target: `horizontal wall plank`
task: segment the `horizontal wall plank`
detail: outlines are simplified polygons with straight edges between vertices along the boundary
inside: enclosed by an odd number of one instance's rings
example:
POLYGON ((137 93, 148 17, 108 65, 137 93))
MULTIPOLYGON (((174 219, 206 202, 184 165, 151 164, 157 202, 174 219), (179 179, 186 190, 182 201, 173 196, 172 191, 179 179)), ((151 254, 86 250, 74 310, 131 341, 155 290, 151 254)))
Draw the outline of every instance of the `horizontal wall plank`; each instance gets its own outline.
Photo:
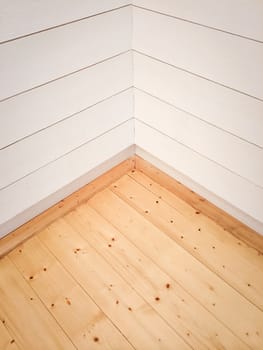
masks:
POLYGON ((232 1, 224 0, 219 1, 215 0, 161 0, 134 0, 132 4, 180 18, 225 31, 257 40, 263 41, 263 23, 262 19, 263 7, 263 2, 256 0, 230 0, 232 1))
POLYGON ((131 45, 131 9, 129 6, 124 8, 110 12, 81 21, 13 41, 0 45, 0 74, 1 80, 0 95, 0 99, 4 99, 11 96, 45 83, 49 81, 73 72, 130 49, 131 45))
POLYGON ((79 205, 85 202, 98 192, 102 190, 125 174, 130 170, 134 168, 135 161, 134 152, 134 147, 133 145, 120 152, 81 177, 72 182, 69 186, 64 187, 19 215, 2 225, 0 225, 0 231, 2 235, 9 233, 6 237, 0 239, 0 258, 28 239, 33 235, 42 230, 57 219, 73 210, 79 205))
POLYGON ((132 60, 131 53, 128 52, 63 78, 37 88, 4 101, 0 103, 0 149, 18 140, 49 126, 106 98, 132 86, 132 60))
POLYGON ((134 142, 134 123, 132 119, 92 141, 52 163, 42 168, 18 182, 0 192, 0 205, 1 209, 0 216, 0 225, 2 225, 33 206, 38 204, 49 196, 55 194, 65 186, 70 186, 70 184, 90 171, 133 144, 134 142))
POLYGON ((94 0, 75 0, 74 3, 72 1, 58 0, 53 0, 37 1, 31 0, 22 2, 19 0, 1 0, 0 25, 0 42, 12 39, 17 37, 22 36, 42 30, 86 17, 90 16, 129 4, 129 0, 102 0, 98 1, 94 0))
POLYGON ((244 177, 255 184, 263 187, 263 149, 244 141, 193 116, 187 113, 177 109, 139 90, 135 89, 135 117, 141 121, 165 134, 202 155, 216 162, 239 175, 244 177))
POLYGON ((263 58, 263 44, 226 33, 218 31, 149 11, 137 8, 134 8, 133 12, 134 16, 133 21, 133 45, 135 50, 144 53, 186 70, 260 99, 263 99, 263 70, 261 69, 263 58))
POLYGON ((245 243, 259 251, 263 252, 263 237, 262 237, 254 232, 263 232, 263 224, 257 221, 243 212, 232 206, 228 203, 214 194, 182 174, 147 152, 136 146, 136 152, 137 156, 135 158, 136 169, 160 184, 166 189, 179 197, 194 209, 203 213, 208 219, 212 219, 237 238, 243 240, 245 243))
POLYGON ((134 83, 136 87, 145 91, 189 113, 193 114, 202 119, 220 128, 259 146, 263 147, 263 103, 250 97, 188 73, 170 66, 158 61, 134 52, 134 60, 135 70, 134 83))
POLYGON ((130 89, 102 102, 66 120, 29 137, 1 151, 0 152, 0 163, 5 172, 0 172, 0 189, 7 186, 39 168, 55 160, 91 140, 133 117, 133 99, 132 90, 130 89))
POLYGON ((263 214, 262 210, 263 204, 263 189, 236 175, 224 168, 202 156, 164 135, 136 120, 135 125, 136 130, 135 137, 135 143, 140 147, 165 163, 183 174, 189 178, 232 205, 249 215, 256 220, 263 223, 263 214))

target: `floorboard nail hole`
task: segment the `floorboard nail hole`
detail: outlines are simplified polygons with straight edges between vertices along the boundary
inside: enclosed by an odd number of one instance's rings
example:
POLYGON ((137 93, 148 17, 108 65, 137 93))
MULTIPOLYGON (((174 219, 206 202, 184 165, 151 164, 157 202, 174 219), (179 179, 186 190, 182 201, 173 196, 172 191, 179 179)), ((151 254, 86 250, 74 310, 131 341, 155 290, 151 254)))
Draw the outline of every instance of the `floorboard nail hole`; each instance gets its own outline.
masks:
POLYGON ((71 305, 71 302, 69 298, 65 298, 66 303, 69 305, 71 305))

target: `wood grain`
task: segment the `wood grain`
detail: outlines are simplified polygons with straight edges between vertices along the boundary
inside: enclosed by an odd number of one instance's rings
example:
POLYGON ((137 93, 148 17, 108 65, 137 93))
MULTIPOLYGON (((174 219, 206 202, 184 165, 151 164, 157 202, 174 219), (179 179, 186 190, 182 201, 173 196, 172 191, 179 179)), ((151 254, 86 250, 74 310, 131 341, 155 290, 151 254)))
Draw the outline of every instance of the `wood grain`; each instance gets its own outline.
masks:
POLYGON ((66 198, 36 217, 1 239, 0 242, 0 257, 2 257, 21 243, 51 223, 71 210, 79 204, 87 200, 98 191, 108 186, 112 182, 124 174, 134 166, 134 159, 130 158, 112 169, 82 188, 66 198))
MULTIPOLYGON (((53 349, 60 348, 70 350, 75 348, 70 340, 66 335, 63 330, 55 321, 51 315, 46 309, 31 288, 30 285, 19 273, 8 257, 4 257, 0 262, 1 277, 0 282, 0 309, 1 319, 5 321, 5 325, 9 330, 18 346, 24 349, 53 349)), ((33 280, 29 278, 30 282, 33 280)))
POLYGON ((90 349, 94 350, 99 348, 104 349, 120 349, 131 350, 132 346, 128 342, 118 330, 110 321, 78 283, 62 266, 58 261, 42 243, 37 237, 33 237, 21 246, 13 251, 9 256, 25 279, 29 280, 32 275, 33 277, 31 284, 32 288, 46 307, 56 320, 63 328, 73 342, 77 349, 90 349), (100 336, 99 345, 95 340, 100 336), (99 335, 103 333, 103 338, 99 335))
MULTIPOLYGON (((205 215, 205 207, 198 209, 173 190, 169 191, 163 178, 159 182, 146 174, 148 163, 141 162, 143 172, 138 170, 140 159, 136 157, 127 160, 33 220, 22 228, 7 244, 8 250, 22 239, 28 239, 0 260, 0 347, 4 349, 24 350, 31 349, 103 349, 112 350, 179 349, 220 350, 224 349, 243 350, 253 349, 261 350, 263 346, 262 277, 263 266, 262 253, 234 236, 217 221, 205 215)), ((187 191, 177 183, 182 193, 187 191)), ((172 186, 174 179, 167 183, 172 186)))
POLYGON ((233 234, 236 238, 240 239, 260 252, 263 253, 263 237, 253 230, 225 212, 206 200, 206 199, 193 192, 193 191, 177 181, 140 157, 136 155, 136 169, 140 171, 182 200, 191 206, 195 209, 200 211, 224 229, 233 234))
MULTIPOLYGON (((130 236, 125 237, 118 229, 117 225, 113 226, 94 210, 90 207, 91 203, 77 208, 76 212, 69 213, 65 218, 77 232, 95 248, 141 296, 170 324, 187 343, 195 349, 207 349, 213 344, 215 348, 219 347, 227 348, 232 346, 242 349, 247 349, 247 347, 203 307, 173 279, 161 269, 149 258, 140 250, 135 245, 135 240, 131 239, 134 232, 130 231, 130 236)), ((95 205, 99 210, 99 206, 95 205)))
POLYGON ((103 311, 129 340, 134 347, 140 349, 144 349, 145 343, 151 349, 159 349, 161 342, 164 349, 173 349, 177 347, 183 350, 190 348, 155 311, 144 299, 137 294, 134 290, 100 255, 97 251, 66 223, 64 219, 59 219, 44 231, 39 234, 40 238, 63 265, 78 281, 82 287, 95 301, 103 311), (77 248, 77 254, 73 253, 77 248))
MULTIPOLYGON (((198 261, 193 255, 185 250, 151 222, 151 218, 145 213, 144 215, 131 207, 131 200, 123 200, 107 189, 103 193, 99 193, 90 200, 93 207, 127 237, 133 240, 134 244, 172 278, 176 280, 180 285, 210 312, 244 342, 253 349, 261 349, 263 342, 263 313, 243 296, 210 270, 207 266, 198 261)), ((263 273, 258 278, 260 279, 263 273)))
POLYGON ((195 210, 187 211, 187 207, 183 209, 176 204, 176 198, 169 198, 173 205, 167 204, 167 196, 164 191, 160 191, 156 194, 141 186, 142 183, 148 182, 150 188, 154 185, 151 179, 144 178, 140 178, 141 183, 138 183, 128 176, 124 176, 112 186, 113 190, 117 194, 143 215, 175 241, 188 252, 195 257, 234 288, 246 297, 263 311, 263 278, 258 278, 263 270, 263 261, 262 256, 259 256, 257 251, 247 248, 239 249, 242 243, 238 240, 225 233, 222 228, 212 225, 200 211, 195 210))

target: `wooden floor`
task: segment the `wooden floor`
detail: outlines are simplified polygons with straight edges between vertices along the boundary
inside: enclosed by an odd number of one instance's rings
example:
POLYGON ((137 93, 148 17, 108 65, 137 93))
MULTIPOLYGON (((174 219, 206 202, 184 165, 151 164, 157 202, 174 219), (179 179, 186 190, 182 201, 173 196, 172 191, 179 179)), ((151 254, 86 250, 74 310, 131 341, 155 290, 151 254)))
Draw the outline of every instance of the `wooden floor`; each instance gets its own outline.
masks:
POLYGON ((0 349, 50 350, 55 349, 140 349, 144 350, 163 349, 237 349, 263 349, 263 257, 261 253, 235 237, 216 223, 172 193, 139 171, 132 170, 82 205, 56 221, 0 260, 0 349))

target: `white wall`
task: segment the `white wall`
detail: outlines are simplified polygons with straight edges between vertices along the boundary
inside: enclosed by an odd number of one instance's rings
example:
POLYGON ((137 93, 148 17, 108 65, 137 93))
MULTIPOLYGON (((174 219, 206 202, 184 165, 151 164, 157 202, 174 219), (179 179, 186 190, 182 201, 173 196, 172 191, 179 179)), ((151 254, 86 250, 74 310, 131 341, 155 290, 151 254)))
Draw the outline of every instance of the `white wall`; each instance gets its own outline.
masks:
POLYGON ((56 26, 60 26, 65 24, 92 16, 95 16, 101 13, 110 11, 129 4, 131 2, 127 0, 102 0, 98 1, 90 0, 45 0, 43 1, 27 0, 21 3, 21 0, 1 0, 0 3, 1 8, 0 15, 0 42, 11 40, 19 37, 46 30, 56 26))
POLYGON ((232 2, 224 1, 220 2, 204 0, 196 2, 192 0, 182 1, 135 0, 135 6, 133 10, 133 32, 135 100, 136 136, 135 141, 144 154, 150 154, 193 181, 210 192, 259 222, 263 223, 263 68, 263 23, 262 19, 263 7, 262 2, 237 0, 232 2))
POLYGON ((176 17, 183 20, 223 31, 245 37, 263 42, 263 20, 262 22, 263 5, 262 1, 254 0, 220 0, 222 1, 214 0, 161 0, 134 0, 133 4, 138 7, 149 9, 153 11, 165 14, 172 17, 176 17))
POLYGON ((115 161, 131 154, 131 146, 135 141, 142 155, 150 155, 185 178, 209 192, 209 199, 218 198, 258 222, 263 222, 263 65, 263 3, 256 0, 211 1, 177 0, 134 0, 133 10, 128 0, 78 0, 73 2, 69 0, 37 1, 0 0, 0 202, 0 236, 13 229, 66 195, 92 177, 84 174, 99 174, 94 170, 103 163, 110 167, 115 161), (136 136, 134 140, 134 114, 136 136))
MULTIPOLYGON (((74 182, 118 154, 131 154, 125 151, 134 143, 132 75, 131 32, 131 8, 125 0, 89 1, 80 0, 76 2, 66 1, 27 1, 26 4, 16 0, 1 1, 0 38, 0 164, 0 236, 13 229, 53 203, 66 195, 74 182), (37 209, 38 203, 46 203, 37 209), (58 193, 53 199, 45 200, 58 193)), ((109 167, 114 164, 107 163, 109 167)))

